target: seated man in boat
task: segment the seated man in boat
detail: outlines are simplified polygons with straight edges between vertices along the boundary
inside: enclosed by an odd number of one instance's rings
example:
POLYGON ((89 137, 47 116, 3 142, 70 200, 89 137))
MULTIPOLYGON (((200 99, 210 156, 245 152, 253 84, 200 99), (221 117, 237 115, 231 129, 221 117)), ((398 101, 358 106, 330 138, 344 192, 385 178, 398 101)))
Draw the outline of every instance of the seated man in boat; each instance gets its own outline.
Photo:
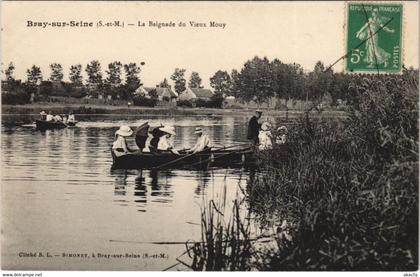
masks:
POLYGON ((180 153, 176 150, 175 150, 171 141, 171 136, 172 136, 176 135, 175 130, 175 128, 171 126, 166 126, 162 128, 160 128, 161 133, 162 132, 166 134, 160 138, 157 147, 157 151, 160 152, 166 152, 168 151, 174 154, 180 155, 178 154, 180 153))
POLYGON ((122 125, 115 133, 115 140, 112 147, 113 152, 118 156, 119 156, 130 153, 131 151, 128 147, 127 145, 126 138, 127 137, 131 136, 133 133, 132 129, 128 126, 122 125))
POLYGON ((258 137, 259 141, 259 150, 264 150, 271 149, 272 147, 272 143, 271 124, 268 122, 264 122, 261 126, 261 131, 260 129, 258 137))
POLYGON ((62 117, 58 114, 54 116, 54 121, 57 122, 62 122, 62 117))
POLYGON ((152 134, 152 138, 149 144, 149 148, 150 152, 157 152, 158 144, 161 137, 165 135, 166 134, 159 130, 164 127, 162 124, 161 126, 154 128, 151 133, 152 134))
POLYGON ((195 153, 203 151, 207 149, 210 149, 210 140, 208 136, 201 127, 197 127, 194 132, 197 136, 197 141, 194 147, 189 150, 190 153, 195 153))
POLYGON ((68 116, 67 122, 69 123, 73 123, 76 122, 75 117, 73 113, 74 112, 70 112, 68 116))
POLYGON ((51 122, 54 121, 54 116, 53 116, 51 111, 50 110, 46 116, 46 120, 47 122, 51 122))
POLYGON ((40 120, 41 120, 45 121, 47 116, 47 114, 44 110, 40 112, 40 120))

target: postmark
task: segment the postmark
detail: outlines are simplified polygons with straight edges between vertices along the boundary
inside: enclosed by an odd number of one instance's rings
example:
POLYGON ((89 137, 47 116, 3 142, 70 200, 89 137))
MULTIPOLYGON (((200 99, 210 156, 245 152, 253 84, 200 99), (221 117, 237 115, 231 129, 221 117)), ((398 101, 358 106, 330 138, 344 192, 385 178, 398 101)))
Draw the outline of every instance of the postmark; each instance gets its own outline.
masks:
POLYGON ((403 5, 399 4, 383 3, 365 3, 358 2, 347 4, 347 29, 346 46, 347 58, 345 61, 345 68, 347 72, 380 73, 399 73, 402 68, 402 38, 403 22, 402 18, 403 14, 403 5))

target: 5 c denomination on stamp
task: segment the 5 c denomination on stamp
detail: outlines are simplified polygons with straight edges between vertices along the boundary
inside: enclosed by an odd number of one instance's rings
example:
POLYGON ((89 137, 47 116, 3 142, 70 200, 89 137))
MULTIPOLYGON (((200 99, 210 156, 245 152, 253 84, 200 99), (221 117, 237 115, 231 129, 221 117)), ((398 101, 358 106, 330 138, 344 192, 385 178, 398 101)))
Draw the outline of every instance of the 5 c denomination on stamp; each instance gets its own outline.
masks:
POLYGON ((347 8, 347 48, 346 71, 353 72, 362 72, 366 73, 370 72, 395 73, 400 73, 402 66, 402 17, 403 7, 401 4, 381 3, 358 3, 348 3, 347 8))

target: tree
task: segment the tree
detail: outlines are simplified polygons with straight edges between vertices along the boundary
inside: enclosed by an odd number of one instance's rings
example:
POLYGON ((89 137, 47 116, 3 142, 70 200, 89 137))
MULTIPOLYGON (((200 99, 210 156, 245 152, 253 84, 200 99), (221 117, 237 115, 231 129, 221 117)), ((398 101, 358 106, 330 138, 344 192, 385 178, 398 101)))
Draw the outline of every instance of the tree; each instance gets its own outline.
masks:
POLYGON ((236 92, 238 96, 245 101, 249 102, 249 101, 253 100, 259 104, 261 104, 265 101, 276 94, 271 86, 271 81, 272 75, 270 71, 270 64, 267 58, 265 57, 262 59, 256 56, 251 60, 247 61, 239 74, 236 86, 236 92))
POLYGON ((201 83, 202 81, 201 77, 200 77, 198 72, 192 72, 189 82, 188 86, 191 88, 199 88, 201 87, 201 83))
POLYGON ((186 71, 187 70, 183 69, 176 68, 174 73, 171 76, 171 80, 173 80, 175 84, 175 90, 178 94, 186 90, 186 81, 184 77, 184 75, 186 71))
POLYGON ((100 61, 94 60, 87 64, 86 69, 85 69, 88 76, 87 83, 90 85, 96 86, 98 87, 102 85, 102 77, 101 66, 99 62, 100 61))
POLYGON ((63 69, 61 65, 61 64, 56 63, 52 63, 50 66, 51 72, 50 80, 52 81, 61 82, 63 78, 63 69))
POLYGON ((329 91, 330 89, 331 84, 333 81, 333 73, 331 69, 325 71, 325 67, 323 63, 319 60, 315 65, 313 72, 310 73, 308 77, 309 77, 309 89, 310 95, 308 95, 309 100, 310 99, 317 99, 319 100, 323 97, 324 93, 329 91))
POLYGON ((72 84, 78 86, 82 85, 82 82, 83 78, 81 74, 82 67, 81 64, 75 64, 77 65, 73 65, 70 67, 70 71, 69 78, 72 84))
POLYGON ((216 94, 225 95, 230 95, 232 92, 232 81, 230 76, 227 71, 223 71, 219 70, 210 78, 210 86, 214 89, 216 94))
MULTIPOLYGON (((124 67, 126 79, 126 84, 130 91, 132 91, 136 89, 140 86, 140 79, 138 75, 140 74, 141 70, 141 68, 135 63, 128 63, 130 64, 125 64, 124 67)), ((144 63, 140 64, 143 65, 144 63)))
POLYGON ((108 76, 107 75, 106 84, 112 89, 119 87, 122 81, 121 78, 121 70, 122 66, 121 62, 117 61, 114 61, 108 65, 108 69, 106 72, 108 76))
POLYGON ((40 68, 34 65, 29 69, 27 69, 27 83, 31 86, 35 86, 40 84, 43 78, 42 77, 42 73, 40 68))
POLYGON ((165 77, 164 79, 159 85, 159 87, 164 88, 171 88, 171 86, 169 84, 167 79, 165 77))
POLYGON ((6 80, 11 82, 15 80, 13 75, 14 75, 15 66, 14 65, 11 61, 5 71, 6 80))

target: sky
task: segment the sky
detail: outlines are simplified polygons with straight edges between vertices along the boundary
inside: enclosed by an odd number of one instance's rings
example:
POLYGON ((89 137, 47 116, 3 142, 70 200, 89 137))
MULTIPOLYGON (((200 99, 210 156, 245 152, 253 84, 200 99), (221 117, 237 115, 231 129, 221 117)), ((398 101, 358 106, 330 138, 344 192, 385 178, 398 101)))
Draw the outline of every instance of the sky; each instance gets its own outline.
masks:
MULTIPOLYGON (((50 76, 49 64, 55 62, 63 64, 66 81, 70 65, 81 63, 84 69, 89 61, 96 59, 100 61, 104 73, 108 63, 114 61, 144 63, 140 77, 145 86, 154 86, 165 78, 169 79, 175 68, 185 68, 187 80, 192 71, 197 71, 203 80, 203 86, 208 87, 210 77, 218 70, 240 70, 244 63, 256 55, 261 57, 266 56, 270 59, 277 58, 286 63, 298 63, 306 70, 311 70, 319 59, 329 66, 345 53, 345 2, 149 2, 80 2, 66 1, 51 2, 3 1, 1 5, 2 25, 1 43, 2 61, 3 67, 12 61, 15 65, 15 78, 25 79, 25 70, 33 65, 40 66, 45 80, 50 76), (124 22, 125 27, 74 27, 54 28, 28 27, 28 21, 39 22, 68 22, 72 20, 97 23, 117 21, 124 22), (174 22, 176 27, 167 28, 148 27, 148 21, 174 22), (227 24, 224 28, 208 26, 211 21, 227 24), (205 23, 207 27, 190 27, 190 21, 205 23), (146 23, 147 27, 137 27, 138 21, 146 23), (179 22, 185 22, 187 27, 178 27, 179 22)), ((418 2, 404 2, 404 32, 403 57, 405 65, 418 68, 418 2)), ((332 68, 336 71, 343 71, 343 62, 340 62, 332 68)))

